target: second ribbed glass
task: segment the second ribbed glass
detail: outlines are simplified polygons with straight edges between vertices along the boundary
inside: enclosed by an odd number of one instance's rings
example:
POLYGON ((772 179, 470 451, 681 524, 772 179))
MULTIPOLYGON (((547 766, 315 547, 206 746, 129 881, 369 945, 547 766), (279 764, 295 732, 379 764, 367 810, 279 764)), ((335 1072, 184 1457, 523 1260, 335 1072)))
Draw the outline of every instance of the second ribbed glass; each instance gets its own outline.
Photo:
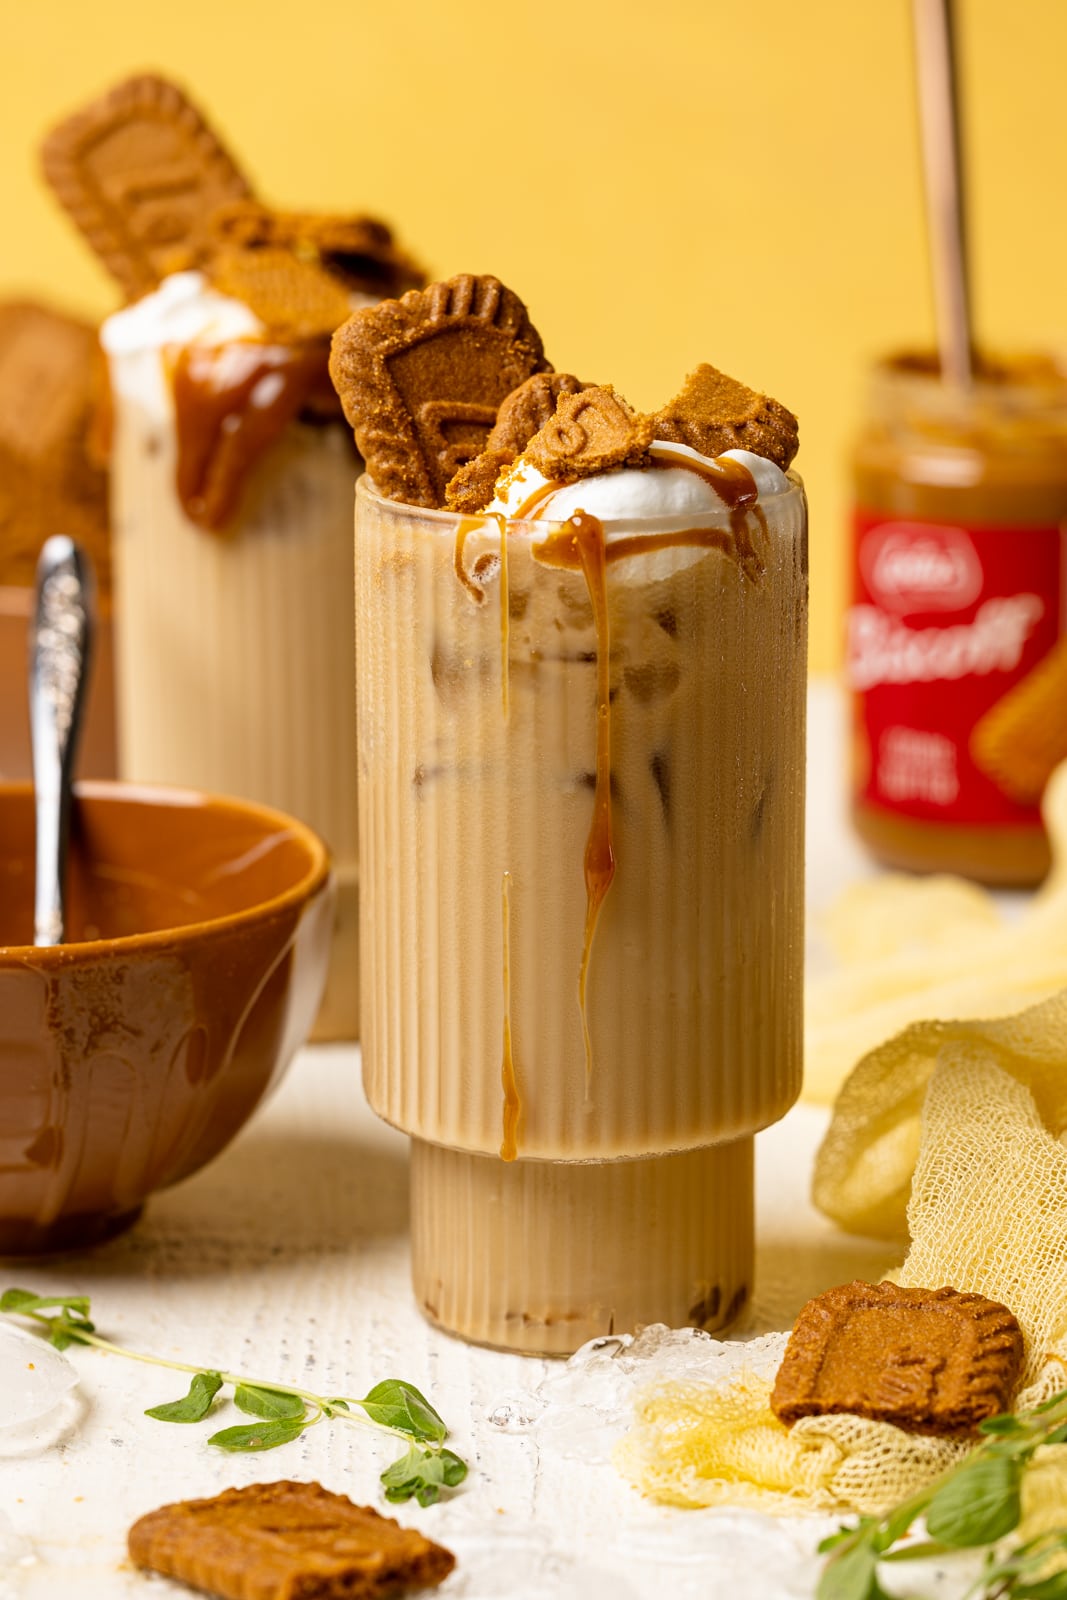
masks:
POLYGON ((592 1336, 654 1320, 722 1327, 743 1305, 751 1284, 752 1134, 785 1113, 800 1085, 806 521, 801 485, 766 499, 742 530, 727 507, 699 530, 662 523, 617 528, 424 512, 380 498, 366 477, 357 488, 356 555, 364 1079, 373 1108, 412 1136, 415 1292, 433 1320, 471 1339, 524 1350, 566 1352, 592 1336))

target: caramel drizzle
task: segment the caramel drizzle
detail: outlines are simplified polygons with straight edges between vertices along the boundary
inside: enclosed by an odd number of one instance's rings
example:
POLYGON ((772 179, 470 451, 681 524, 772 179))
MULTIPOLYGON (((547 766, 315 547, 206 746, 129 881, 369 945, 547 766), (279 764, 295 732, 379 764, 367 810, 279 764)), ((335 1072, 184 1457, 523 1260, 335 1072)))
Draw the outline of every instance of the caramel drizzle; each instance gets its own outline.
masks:
POLYGON ((469 535, 482 527, 485 519, 481 516, 462 518, 457 527, 453 551, 453 564, 456 577, 475 603, 480 605, 485 602, 485 589, 468 573, 464 564, 464 549, 469 535))
POLYGON ((585 849, 584 864, 587 904, 579 977, 579 1000, 585 1049, 587 1093, 592 1071, 592 1046, 587 1013, 587 980, 592 945, 600 911, 613 879, 616 865, 613 846, 611 797, 610 632, 607 592, 607 549, 603 524, 595 517, 579 510, 534 549, 535 558, 546 566, 583 573, 593 612, 597 647, 596 740, 595 782, 593 812, 585 849))
MULTIPOLYGON (((619 536, 608 543, 600 519, 579 510, 533 549, 534 557, 544 566, 583 573, 593 612, 597 647, 596 752, 593 812, 583 860, 587 901, 578 989, 585 1055, 587 1096, 591 1080, 593 1060, 587 1005, 587 985, 592 946, 600 912, 615 875, 611 795, 610 628, 606 578, 609 563, 680 546, 716 548, 737 560, 744 573, 757 582, 765 573, 765 563, 752 541, 748 514, 752 511, 766 541, 768 532, 754 477, 744 464, 730 458, 696 461, 659 443, 652 448, 653 468, 680 466, 707 481, 730 512, 731 531, 702 527, 619 536)), ((513 1058, 510 1013, 510 872, 505 870, 502 889, 503 921, 504 1025, 501 1076, 503 1092, 503 1132, 500 1154, 505 1161, 515 1161, 521 1104, 513 1058)), ((509 625, 507 566, 508 519, 498 512, 460 521, 453 558, 457 577, 478 604, 485 603, 485 590, 465 571, 463 550, 468 534, 491 514, 500 525, 502 682, 504 716, 508 716, 508 659, 509 625)), ((550 509, 549 502, 561 485, 550 481, 532 492, 515 514, 514 521, 537 520, 550 509)))
POLYGON ((505 1162, 515 1161, 518 1152, 517 1137, 521 1106, 513 1055, 511 1025, 510 938, 510 901, 511 873, 505 870, 502 880, 503 967, 503 995, 504 999, 503 1042, 501 1077, 503 1096, 503 1123, 500 1156, 505 1162))
POLYGON ((458 580, 477 605, 485 604, 486 591, 473 575, 467 571, 464 561, 464 549, 469 535, 482 527, 487 520, 496 521, 499 530, 500 634, 502 710, 505 724, 509 721, 510 705, 510 679, 509 666, 510 644, 510 625, 508 571, 508 520, 502 513, 486 513, 463 519, 458 523, 453 550, 453 567, 458 580))
POLYGON ((327 346, 322 342, 299 345, 272 344, 252 340, 230 342, 221 346, 189 345, 178 350, 172 369, 177 449, 176 491, 187 518, 208 531, 221 532, 235 516, 248 475, 263 455, 326 381, 327 346))

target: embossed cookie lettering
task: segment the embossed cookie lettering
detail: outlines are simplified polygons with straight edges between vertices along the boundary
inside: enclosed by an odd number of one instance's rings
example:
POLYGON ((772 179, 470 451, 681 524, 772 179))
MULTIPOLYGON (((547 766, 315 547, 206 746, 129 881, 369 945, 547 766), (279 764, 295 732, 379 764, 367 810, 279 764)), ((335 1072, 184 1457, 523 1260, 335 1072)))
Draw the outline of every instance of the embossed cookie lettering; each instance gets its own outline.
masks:
POLYGON ((223 145, 179 88, 156 75, 134 76, 54 129, 41 147, 44 173, 64 208, 131 299, 152 290, 173 267, 194 258, 207 216, 217 205, 247 195, 250 187, 223 145))
POLYGON ((650 418, 639 416, 611 387, 590 387, 577 394, 561 394, 554 414, 528 444, 524 457, 549 480, 566 481, 597 474, 622 465, 641 467, 649 463, 649 447, 654 437, 650 418))
POLYGON ((440 1584, 456 1564, 451 1552, 415 1531, 314 1483, 283 1481, 227 1490, 213 1498, 178 1502, 149 1513, 133 1525, 128 1534, 129 1557, 136 1566, 180 1579, 197 1590, 232 1600, 297 1600, 302 1596, 324 1599, 371 1600, 440 1584))
POLYGON ((912 1433, 966 1438, 983 1419, 1007 1409, 1023 1363, 1023 1339, 1017 1320, 1007 1308, 976 1293, 961 1293, 947 1287, 933 1290, 856 1282, 827 1291, 806 1304, 794 1327, 772 1392, 771 1409, 787 1426, 806 1416, 846 1413, 891 1423, 912 1433))
POLYGON ((548 369, 540 339, 520 299, 494 278, 463 275, 355 313, 334 335, 330 371, 358 446, 380 491, 390 498, 428 507, 444 506, 447 485, 461 467, 483 451, 503 399, 534 373, 548 369))

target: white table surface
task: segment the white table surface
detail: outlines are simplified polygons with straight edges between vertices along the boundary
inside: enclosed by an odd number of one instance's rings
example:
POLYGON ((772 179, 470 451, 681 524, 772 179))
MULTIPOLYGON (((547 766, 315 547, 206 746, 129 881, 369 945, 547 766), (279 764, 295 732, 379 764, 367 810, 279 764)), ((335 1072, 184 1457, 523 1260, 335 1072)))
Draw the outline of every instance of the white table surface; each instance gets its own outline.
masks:
MULTIPOLYGON (((467 1485, 446 1504, 397 1513, 454 1549, 460 1565, 441 1593, 444 1600, 539 1600, 550 1596, 638 1600, 666 1594, 726 1600, 742 1592, 772 1599, 811 1595, 819 1565, 813 1550, 829 1522, 726 1511, 688 1512, 653 1506, 627 1487, 603 1455, 542 1444, 537 1431, 504 1433, 487 1419, 504 1396, 536 1389, 557 1364, 470 1348, 428 1327, 414 1307, 408 1283, 406 1140, 374 1119, 363 1100, 356 1047, 305 1048, 276 1095, 214 1165, 150 1203, 142 1222, 125 1237, 82 1257, 6 1266, 2 1279, 41 1292, 89 1292, 99 1332, 139 1349, 335 1393, 362 1393, 382 1376, 403 1376, 430 1395, 472 1466, 467 1485)), ((138 1515, 164 1502, 281 1476, 314 1479, 363 1503, 379 1504, 378 1471, 396 1451, 363 1430, 325 1423, 269 1455, 228 1456, 206 1446, 209 1427, 166 1427, 141 1413, 184 1391, 184 1377, 80 1348, 70 1352, 82 1382, 33 1446, 0 1444, 0 1600, 124 1600, 189 1592, 124 1566, 125 1530, 138 1515)), ((757 1284, 752 1332, 786 1328, 806 1298, 833 1283, 879 1273, 892 1262, 885 1246, 843 1236, 814 1211, 807 1196, 812 1160, 827 1114, 802 1105, 758 1138, 757 1284)), ((831 683, 819 683, 811 695, 808 882, 812 911, 868 867, 844 820, 843 707, 831 683)))

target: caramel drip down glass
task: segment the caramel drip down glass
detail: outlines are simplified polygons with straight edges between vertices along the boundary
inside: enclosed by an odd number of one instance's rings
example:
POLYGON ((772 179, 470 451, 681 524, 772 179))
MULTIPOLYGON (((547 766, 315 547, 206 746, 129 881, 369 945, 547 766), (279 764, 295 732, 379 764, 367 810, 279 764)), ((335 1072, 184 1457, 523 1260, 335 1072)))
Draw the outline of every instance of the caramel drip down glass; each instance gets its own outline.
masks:
POLYGON ((719 1329, 738 1316, 752 1288, 753 1134, 784 1115, 800 1087, 803 923, 803 802, 807 588, 805 499, 798 479, 754 509, 612 525, 580 513, 564 522, 459 517, 384 500, 365 476, 356 489, 356 574, 364 1082, 376 1113, 412 1136, 413 1283, 420 1307, 437 1324, 472 1341, 530 1353, 568 1353, 589 1338, 655 1321, 719 1329))

